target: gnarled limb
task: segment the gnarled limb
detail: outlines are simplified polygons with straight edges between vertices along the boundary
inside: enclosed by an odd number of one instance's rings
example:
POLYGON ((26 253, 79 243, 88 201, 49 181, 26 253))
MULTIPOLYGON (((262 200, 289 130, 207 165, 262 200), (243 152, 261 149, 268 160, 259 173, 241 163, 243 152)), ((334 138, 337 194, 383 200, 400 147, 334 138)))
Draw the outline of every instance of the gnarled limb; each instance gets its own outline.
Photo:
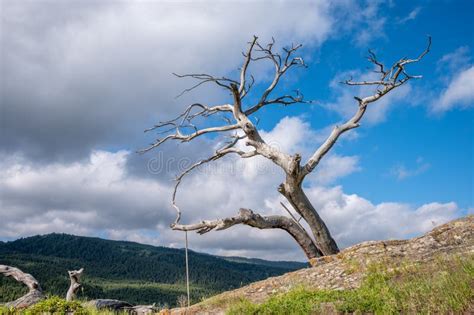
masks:
POLYGON ((78 270, 68 271, 69 276, 70 280, 71 283, 66 295, 66 299, 67 301, 71 301, 75 299, 76 298, 76 294, 79 289, 82 285, 79 282, 81 277, 84 270, 84 268, 82 268, 78 270))
POLYGON ((23 296, 14 301, 6 303, 6 307, 22 308, 26 308, 38 302, 45 297, 39 283, 31 274, 25 273, 18 268, 5 265, 0 265, 0 273, 8 277, 11 277, 17 281, 23 283, 29 288, 29 292, 23 296))
POLYGON ((311 238, 303 228, 295 221, 285 216, 274 215, 268 216, 263 216, 255 213, 249 209, 241 208, 236 216, 228 218, 213 220, 206 220, 199 223, 186 225, 176 224, 171 227, 175 230, 186 231, 196 231, 200 234, 204 234, 212 230, 218 231, 227 229, 235 225, 242 224, 261 229, 282 229, 288 232, 302 248, 308 258, 314 258, 322 255, 321 251, 316 247, 311 238))

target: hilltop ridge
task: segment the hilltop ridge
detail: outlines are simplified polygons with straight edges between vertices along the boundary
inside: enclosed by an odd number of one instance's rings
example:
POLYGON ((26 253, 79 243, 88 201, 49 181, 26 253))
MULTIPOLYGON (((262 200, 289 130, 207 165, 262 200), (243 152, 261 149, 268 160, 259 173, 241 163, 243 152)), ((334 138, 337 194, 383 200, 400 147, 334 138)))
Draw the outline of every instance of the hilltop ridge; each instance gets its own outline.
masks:
MULTIPOLYGON (((405 264, 417 264, 421 266, 427 265, 439 258, 472 257, 474 253, 474 215, 469 216, 455 220, 435 228, 422 236, 406 240, 371 241, 358 244, 343 250, 337 255, 318 258, 313 261, 313 267, 290 272, 283 275, 256 282, 235 290, 222 293, 198 304, 191 306, 187 314, 222 314, 233 304, 243 301, 259 304, 274 296, 288 292, 300 286, 310 290, 324 290, 335 291, 352 290, 360 287, 371 266, 375 264, 384 264, 389 270, 405 264)), ((183 314, 183 309, 173 309, 170 314, 183 314)), ((474 281, 471 281, 471 293, 474 288, 474 281)))

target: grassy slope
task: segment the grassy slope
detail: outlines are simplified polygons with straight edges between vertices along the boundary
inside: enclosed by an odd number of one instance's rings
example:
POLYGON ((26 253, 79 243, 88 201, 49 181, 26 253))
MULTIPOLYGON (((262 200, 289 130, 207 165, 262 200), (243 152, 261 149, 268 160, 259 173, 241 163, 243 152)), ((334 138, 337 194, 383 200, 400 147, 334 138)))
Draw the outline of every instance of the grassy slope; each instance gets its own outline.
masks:
MULTIPOLYGON (((407 264, 400 266, 372 265, 366 275, 361 287, 357 289, 344 291, 318 290, 309 290, 302 287, 293 290, 285 294, 275 295, 262 304, 254 304, 246 300, 224 301, 229 307, 228 315, 253 314, 283 315, 292 314, 334 314, 338 312, 349 313, 398 314, 409 314, 458 313, 472 311, 474 296, 474 254, 464 257, 445 257, 420 264, 407 264)), ((83 308, 79 303, 68 303, 58 298, 52 298, 36 305, 30 309, 23 312, 23 314, 32 314, 36 312, 53 311, 63 313, 74 308, 77 314, 96 314, 100 315, 111 314, 110 312, 99 312, 91 309, 83 308)), ((0 307, 0 314, 15 314, 7 309, 0 307)))
POLYGON ((385 314, 411 313, 415 314, 426 314, 471 311, 474 304, 474 254, 466 257, 443 257, 427 263, 389 268, 385 265, 372 265, 361 287, 354 290, 339 291, 323 290, 315 291, 301 287, 284 294, 274 296, 262 304, 254 304, 247 300, 227 301, 229 307, 228 314, 301 314, 343 312, 351 312, 385 314))

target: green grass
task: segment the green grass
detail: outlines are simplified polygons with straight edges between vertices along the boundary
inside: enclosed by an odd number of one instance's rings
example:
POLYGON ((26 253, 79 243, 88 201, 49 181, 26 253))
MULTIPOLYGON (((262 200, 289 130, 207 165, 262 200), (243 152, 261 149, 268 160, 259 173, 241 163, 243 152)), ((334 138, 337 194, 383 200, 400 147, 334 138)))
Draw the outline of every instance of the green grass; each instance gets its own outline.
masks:
POLYGON ((51 296, 28 308, 29 309, 17 310, 13 308, 8 308, 4 306, 0 306, 0 315, 42 315, 53 314, 62 315, 70 313, 76 315, 128 315, 130 314, 126 311, 119 312, 110 310, 98 310, 93 307, 87 307, 82 305, 80 301, 73 301, 69 302, 64 299, 57 296, 51 296))
MULTIPOLYGON (((275 295, 262 304, 255 304, 247 300, 238 298, 232 298, 225 301, 208 300, 210 308, 217 303, 232 305, 228 311, 228 315, 241 314, 267 315, 305 314, 326 313, 328 307, 343 313, 406 314, 429 314, 462 313, 474 304, 474 254, 466 257, 439 258, 430 262, 421 264, 404 264, 396 268, 381 264, 370 266, 360 289, 342 291, 328 290, 312 290, 302 287, 297 288, 285 294, 275 295)), ((106 311, 99 311, 81 306, 79 302, 66 302, 62 299, 57 297, 51 297, 28 309, 18 312, 0 306, 0 314, 4 315, 23 314, 27 315, 42 314, 63 314, 68 310, 74 310, 75 314, 108 315, 114 313, 106 311)), ((108 288, 121 287, 120 283, 110 281, 105 284, 108 288)), ((154 284, 136 282, 135 285, 140 287, 154 284)))
POLYGON ((67 301, 57 296, 53 296, 41 301, 27 309, 19 311, 16 311, 14 308, 0 307, 0 314, 10 315, 17 314, 33 315, 36 314, 66 314, 69 312, 74 312, 74 314, 79 315, 89 314, 86 309, 82 306, 80 302, 76 301, 67 302, 67 301))
POLYGON ((229 315, 238 314, 310 314, 324 312, 323 308, 329 303, 339 312, 346 312, 388 314, 410 313, 423 314, 458 312, 464 311, 474 303, 474 254, 468 257, 442 258, 420 265, 406 265, 393 269, 380 265, 371 266, 360 288, 353 290, 340 291, 320 290, 309 290, 303 287, 297 288, 285 294, 275 295, 262 304, 255 304, 243 299, 232 305, 228 311, 229 315))

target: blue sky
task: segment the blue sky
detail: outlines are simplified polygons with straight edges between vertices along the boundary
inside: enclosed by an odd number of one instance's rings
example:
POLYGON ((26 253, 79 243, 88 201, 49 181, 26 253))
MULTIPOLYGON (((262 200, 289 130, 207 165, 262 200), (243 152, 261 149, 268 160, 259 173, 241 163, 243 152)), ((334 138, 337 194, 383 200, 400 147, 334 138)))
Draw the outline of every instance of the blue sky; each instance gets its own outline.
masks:
MULTIPOLYGON (((391 4, 387 2, 382 7, 387 20, 383 27, 371 30, 373 38, 368 42, 357 43, 351 32, 327 41, 318 52, 309 49, 313 59, 307 70, 299 70, 298 81, 292 87, 300 89, 307 98, 324 102, 335 98, 326 84, 342 71, 359 69, 363 74, 371 64, 365 60, 368 49, 373 49, 382 60, 389 64, 404 56, 415 57, 425 48, 427 34, 433 37, 432 49, 423 61, 413 67, 412 74, 421 74, 424 78, 416 82, 412 81, 413 93, 406 98, 395 103, 382 121, 372 125, 362 122, 362 126, 357 132, 361 134, 361 138, 337 148, 339 153, 359 155, 362 170, 339 180, 347 192, 363 194, 373 201, 398 201, 420 204, 434 200, 445 202, 454 200, 465 210, 473 206, 473 162, 474 132, 472 98, 461 108, 456 105, 451 109, 438 113, 432 113, 432 104, 446 88, 446 78, 472 65, 473 39, 473 21, 469 13, 474 7, 471 1, 396 1, 391 4), (460 49, 466 52, 457 57, 462 64, 453 69, 439 62, 443 57, 460 49), (405 170, 410 173, 398 178, 397 169, 405 170)), ((305 115, 312 125, 322 127, 340 120, 337 114, 326 113, 316 105, 309 111, 302 105, 284 111, 268 110, 270 119, 261 122, 262 128, 269 128, 285 115, 305 115)))
MULTIPOLYGON (((432 36, 432 48, 422 61, 409 67, 410 74, 424 76, 394 91, 378 102, 370 105, 360 127, 342 138, 305 184, 307 193, 342 248, 366 240, 412 237, 427 231, 436 225, 473 212, 474 76, 472 1, 201 1, 197 2, 171 1, 1 1, 1 53, 0 218, 0 239, 9 240, 30 235, 60 232, 129 240, 165 246, 182 247, 182 234, 168 229, 175 215, 170 202, 174 177, 184 165, 211 154, 220 138, 204 137, 187 144, 169 143, 149 154, 138 155, 134 152, 154 140, 155 134, 143 134, 143 130, 157 122, 177 115, 188 104, 199 101, 213 106, 231 101, 225 92, 209 85, 176 98, 181 91, 194 83, 190 80, 176 78, 171 73, 207 73, 237 77, 247 43, 256 34, 262 44, 275 38, 277 48, 300 42, 304 47, 299 51, 309 68, 291 69, 280 83, 274 95, 299 89, 312 104, 266 107, 257 115, 264 139, 291 153, 300 152, 306 160, 328 134, 334 124, 342 123, 358 107, 352 96, 364 96, 365 91, 337 83, 353 75, 355 80, 373 75, 366 57, 370 47, 387 66, 403 57, 415 57, 426 48, 428 34, 432 36)), ((185 223, 234 215, 239 207, 248 207, 266 214, 285 214, 279 204, 282 200, 275 188, 282 180, 281 172, 260 158, 243 161, 230 158, 190 175, 183 184, 178 196, 185 223)), ((305 259, 300 250, 285 233, 237 227, 225 233, 209 233, 204 236, 192 235, 190 240, 192 249, 223 255, 240 255, 273 259, 305 259)), ((258 81, 246 104, 257 100, 273 75, 271 65, 258 63, 250 69, 258 81)), ((203 127, 221 122, 212 120, 200 122, 203 127)))

